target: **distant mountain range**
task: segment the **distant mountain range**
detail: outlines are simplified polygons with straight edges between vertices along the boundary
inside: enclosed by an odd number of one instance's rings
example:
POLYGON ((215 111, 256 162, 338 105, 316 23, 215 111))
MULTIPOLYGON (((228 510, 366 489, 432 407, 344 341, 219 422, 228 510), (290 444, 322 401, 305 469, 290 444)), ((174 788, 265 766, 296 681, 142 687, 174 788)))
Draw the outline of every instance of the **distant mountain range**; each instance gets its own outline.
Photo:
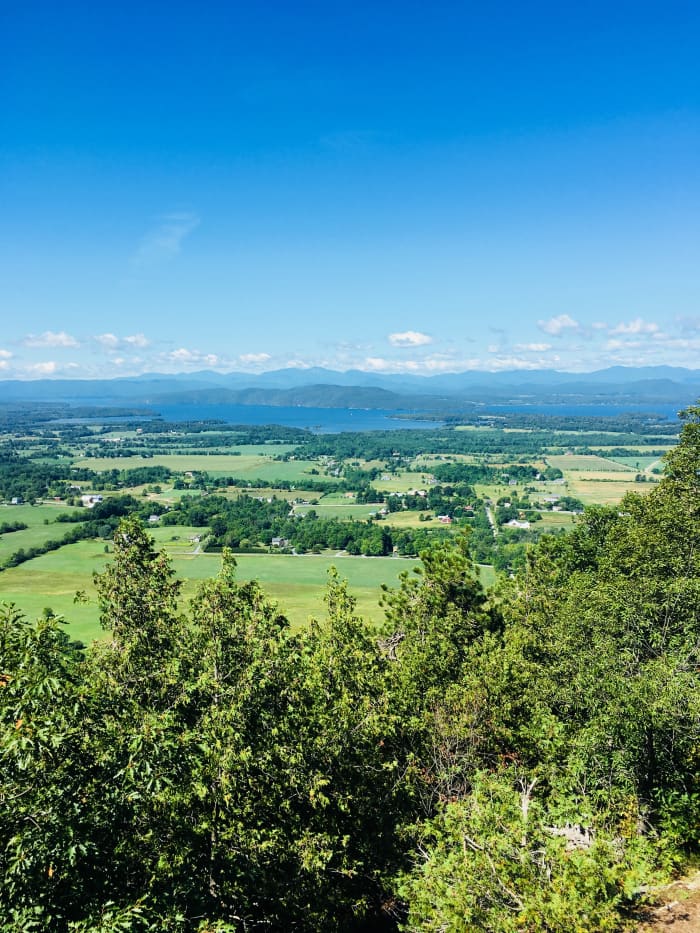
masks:
POLYGON ((685 406, 700 398, 700 370, 666 366, 632 368, 617 366, 590 373, 568 373, 549 370, 488 373, 474 371, 426 376, 376 374, 357 370, 341 372, 319 368, 278 370, 257 375, 237 372, 224 374, 208 371, 180 375, 148 374, 136 377, 101 380, 0 380, 0 403, 41 402, 105 405, 123 404, 152 406, 182 404, 217 405, 259 405, 346 408, 396 409, 441 413, 467 411, 493 404, 559 404, 618 405, 661 404, 685 406))

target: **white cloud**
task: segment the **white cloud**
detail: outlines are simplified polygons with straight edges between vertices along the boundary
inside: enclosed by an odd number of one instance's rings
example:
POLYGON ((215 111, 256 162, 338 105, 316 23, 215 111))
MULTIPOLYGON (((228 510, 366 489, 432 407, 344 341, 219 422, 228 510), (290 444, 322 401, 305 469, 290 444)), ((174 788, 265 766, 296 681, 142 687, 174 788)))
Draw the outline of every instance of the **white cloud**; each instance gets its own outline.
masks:
POLYGON ((147 347, 150 343, 143 333, 139 333, 133 335, 127 336, 123 338, 123 343, 133 347, 143 348, 147 347))
POLYGON ((377 372, 408 373, 433 373, 443 371, 453 371, 460 365, 451 360, 442 358, 392 360, 381 357, 366 357, 361 368, 367 370, 377 372))
POLYGON ((120 339, 115 335, 111 333, 106 333, 94 336, 94 340, 105 348, 112 349, 116 349, 120 343, 120 339))
POLYGON ((654 340, 663 344, 665 349, 692 350, 696 350, 700 349, 700 336, 696 337, 673 337, 669 335, 661 333, 656 333, 652 335, 654 340))
POLYGON ((412 373, 418 375, 428 375, 445 372, 484 371, 488 372, 508 370, 538 370, 550 368, 553 363, 559 363, 559 357, 555 356, 548 358, 528 359, 510 355, 487 360, 476 358, 453 360, 436 355, 424 359, 394 360, 381 357, 366 357, 360 368, 368 371, 390 373, 412 373))
POLYGON ((578 330, 580 326, 578 322, 570 317, 568 314, 563 314, 553 317, 548 320, 538 320, 538 327, 544 332, 553 336, 560 336, 565 330, 578 330))
POLYGON ((622 322, 616 325, 611 331, 612 334, 630 334, 634 335, 641 334, 653 334, 659 330, 659 325, 653 322, 647 322, 639 317, 629 322, 622 322))
POLYGON ((9 351, 2 349, 0 349, 0 359, 3 360, 8 360, 12 358, 13 354, 9 351))
POLYGON ((298 369, 307 369, 311 368, 315 364, 299 359, 291 359, 285 363, 285 368, 298 369))
POLYGON ((181 348, 166 353, 162 356, 166 361, 184 364, 205 364, 209 366, 216 366, 220 364, 221 360, 216 354, 203 353, 197 350, 192 350, 185 348, 181 348))
POLYGON ((500 357, 489 362, 489 369, 494 371, 527 370, 538 370, 546 367, 542 360, 538 361, 509 356, 511 357, 500 357))
POLYGON ((610 351, 624 349, 637 349, 644 345, 640 339, 628 339, 612 338, 605 342, 605 349, 610 351))
POLYGON ((552 345, 545 343, 527 343, 525 344, 519 344, 515 345, 514 349, 519 352, 545 352, 552 349, 552 345))
POLYGON ((147 266, 170 260, 180 253, 184 240, 200 223, 199 217, 191 212, 178 212, 164 215, 156 227, 147 233, 141 242, 134 257, 135 264, 139 266, 147 266))
POLYGON ((121 349, 134 348, 144 348, 150 345, 150 342, 143 333, 139 333, 123 337, 119 337, 113 333, 109 332, 93 336, 93 340, 109 351, 116 351, 121 349))
POLYGON ((432 337, 422 332, 410 331, 390 334, 388 337, 389 342, 395 347, 406 348, 421 346, 430 344, 434 341, 432 337))
POLYGON ((263 352, 258 353, 251 353, 241 354, 238 359, 242 363, 248 365, 262 364, 268 361, 272 358, 270 354, 263 352))
POLYGON ((26 371, 38 375, 50 375, 55 373, 58 368, 58 364, 54 361, 47 361, 28 365, 25 367, 26 371))
POLYGON ((47 347, 60 348, 76 348, 80 346, 79 341, 74 337, 63 331, 59 332, 46 331, 39 335, 28 334, 23 342, 26 347, 38 347, 43 348, 47 347))

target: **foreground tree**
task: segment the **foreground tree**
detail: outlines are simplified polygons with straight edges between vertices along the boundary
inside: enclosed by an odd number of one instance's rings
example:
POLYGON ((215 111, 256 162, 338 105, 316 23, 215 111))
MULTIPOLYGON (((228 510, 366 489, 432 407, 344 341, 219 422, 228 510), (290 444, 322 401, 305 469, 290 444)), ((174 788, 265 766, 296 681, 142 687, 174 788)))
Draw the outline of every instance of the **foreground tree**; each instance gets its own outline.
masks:
MULTIPOLYGON (((475 754, 462 762, 462 782, 438 800, 435 815, 416 824, 414 869, 402 877, 401 889, 408 905, 407 930, 610 930, 625 927, 625 909, 653 878, 656 869, 670 870, 697 847, 700 806, 700 530, 698 515, 700 465, 700 408, 687 412, 679 446, 667 458, 667 477, 646 496, 627 495, 620 509, 590 509, 572 534, 562 538, 544 538, 530 556, 527 570, 502 590, 503 635, 495 638, 489 633, 472 642, 462 667, 461 681, 444 694, 471 697, 477 684, 488 702, 491 741, 471 747, 475 754)), ((461 739, 470 737, 469 721, 461 739)))

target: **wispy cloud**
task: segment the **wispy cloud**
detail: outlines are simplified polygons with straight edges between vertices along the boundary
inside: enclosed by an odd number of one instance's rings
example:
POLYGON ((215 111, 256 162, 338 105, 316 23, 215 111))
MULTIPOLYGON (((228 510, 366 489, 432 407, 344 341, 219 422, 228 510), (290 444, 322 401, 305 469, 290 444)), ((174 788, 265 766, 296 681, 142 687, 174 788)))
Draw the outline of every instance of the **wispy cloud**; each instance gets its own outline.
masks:
POLYGON ((28 364, 25 368, 26 372, 39 376, 44 375, 52 375, 59 369, 57 361, 46 361, 32 364, 28 364))
POLYGON ((111 333, 105 333, 100 335, 95 335, 93 338, 97 343, 107 349, 117 349, 120 344, 120 338, 111 333))
POLYGON ((544 332, 552 336, 558 336, 567 331, 574 331, 578 330, 580 326, 578 322, 570 317, 568 314, 562 314, 546 320, 538 320, 538 327, 544 332))
POLYGON ((31 334, 26 336, 22 342, 26 347, 39 348, 44 348, 48 347, 57 348, 76 348, 80 346, 79 340, 64 331, 58 332, 46 331, 38 335, 31 334))
POLYGON ((365 357, 361 368, 368 371, 390 373, 410 373, 418 375, 433 375, 438 373, 472 371, 531 370, 536 370, 548 368, 560 359, 555 356, 548 360, 527 358, 510 355, 486 359, 479 358, 459 359, 449 359, 437 355, 420 359, 404 359, 398 360, 379 357, 365 357))
POLYGON ((694 333, 700 331, 700 316, 677 316, 676 321, 677 325, 683 333, 694 333))
POLYGON ((150 342, 143 333, 131 335, 122 338, 112 333, 104 333, 99 335, 94 335, 93 340, 107 350, 115 351, 126 348, 144 348, 149 346, 150 342))
POLYGON ((219 355, 210 353, 205 353, 198 350, 181 347, 175 350, 167 352, 161 355, 161 359, 169 363, 175 363, 187 367, 197 365, 204 365, 215 367, 222 365, 223 361, 219 355))
POLYGON ((639 317, 629 322, 621 322, 611 329, 611 334, 628 334, 632 335, 643 334, 653 334, 659 330, 659 325, 653 322, 648 322, 639 317))
POLYGON ((519 352, 545 352, 551 350, 553 345, 546 343, 527 343, 523 344, 516 344, 514 349, 519 352))
POLYGON ((272 358, 270 354, 263 352, 258 353, 250 353, 242 354, 237 358, 242 364, 249 365, 259 365, 267 362, 272 358))
POLYGON ((411 348, 431 344, 434 338, 424 333, 410 330, 405 332, 393 333, 388 336, 389 343, 393 346, 400 348, 411 348))
POLYGON ((143 333, 137 333, 139 334, 130 335, 123 338, 124 344, 132 347, 143 348, 147 347, 150 343, 143 333))
POLYGON ((134 264, 141 267, 154 265, 171 260, 181 252, 182 245, 187 236, 194 231, 200 222, 199 216, 191 212, 181 212, 168 214, 162 217, 157 225, 144 236, 133 258, 134 264))

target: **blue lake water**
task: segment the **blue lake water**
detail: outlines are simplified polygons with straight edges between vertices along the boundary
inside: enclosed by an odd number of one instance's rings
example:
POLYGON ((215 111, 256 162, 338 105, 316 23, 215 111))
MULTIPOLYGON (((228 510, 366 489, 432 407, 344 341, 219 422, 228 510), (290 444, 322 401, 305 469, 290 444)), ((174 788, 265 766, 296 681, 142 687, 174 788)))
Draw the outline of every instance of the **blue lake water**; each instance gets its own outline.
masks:
MULTIPOLYGON (((314 433, 329 433, 411 429, 435 429, 443 426, 444 422, 424 420, 416 413, 403 410, 382 410, 249 405, 190 404, 144 406, 144 414, 148 417, 159 416, 168 422, 214 420, 243 425, 260 425, 273 424, 310 430, 314 433)), ((660 415, 675 422, 679 406, 661 403, 593 405, 589 404, 486 404, 476 410, 481 414, 534 414, 568 416, 606 417, 629 413, 660 415)), ((109 400, 102 398, 81 400, 81 404, 112 405, 119 407, 130 407, 124 400, 109 400)), ((105 421, 104 417, 77 419, 84 421, 105 421)), ((119 422, 123 420, 123 416, 115 416, 112 420, 119 422)))

